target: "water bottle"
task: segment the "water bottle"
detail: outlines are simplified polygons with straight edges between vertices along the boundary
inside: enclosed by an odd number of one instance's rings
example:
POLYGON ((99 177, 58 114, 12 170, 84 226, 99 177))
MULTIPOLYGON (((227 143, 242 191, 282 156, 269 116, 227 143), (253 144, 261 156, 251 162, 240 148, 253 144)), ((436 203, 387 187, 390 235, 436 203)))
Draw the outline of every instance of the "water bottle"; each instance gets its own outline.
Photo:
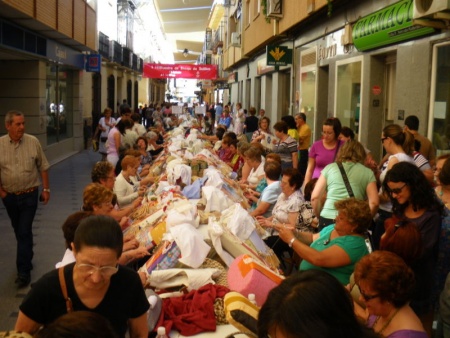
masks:
POLYGON ((161 326, 162 327, 158 327, 157 331, 157 335, 156 338, 168 338, 167 334, 166 336, 166 331, 165 327, 161 326))
POLYGON ((253 304, 257 306, 258 306, 256 302, 255 294, 251 293, 249 294, 248 295, 248 300, 253 304))

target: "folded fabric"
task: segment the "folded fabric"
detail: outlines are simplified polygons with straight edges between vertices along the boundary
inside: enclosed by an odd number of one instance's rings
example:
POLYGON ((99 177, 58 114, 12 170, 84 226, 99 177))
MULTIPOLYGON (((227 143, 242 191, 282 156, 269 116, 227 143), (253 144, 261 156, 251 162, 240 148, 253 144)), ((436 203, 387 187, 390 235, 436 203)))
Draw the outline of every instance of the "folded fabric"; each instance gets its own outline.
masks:
POLYGON ((202 177, 204 178, 200 178, 193 182, 193 184, 186 186, 182 191, 183 194, 186 198, 191 199, 200 199, 201 197, 201 189, 203 185, 204 185, 208 178, 206 177, 202 177))
POLYGON ((242 240, 247 240, 255 229, 255 221, 253 217, 245 210, 242 207, 239 203, 236 203, 227 210, 223 212, 221 220, 222 222, 222 218, 227 218, 226 223, 227 227, 231 232, 242 240))
POLYGON ((210 246, 205 243, 203 236, 200 231, 190 224, 184 223, 185 224, 180 224, 170 228, 169 231, 175 240, 181 252, 181 256, 179 260, 182 263, 193 268, 198 268, 204 261, 208 254, 210 250, 210 246))
POLYGON ((182 286, 186 286, 189 291, 198 289, 207 284, 215 284, 213 278, 217 278, 222 272, 220 269, 210 268, 203 269, 170 269, 153 271, 148 280, 150 286, 160 289, 167 289, 182 286))
MULTIPOLYGON (((232 200, 227 197, 221 190, 213 186, 207 186, 206 184, 202 188, 203 197, 206 199, 207 203, 205 209, 206 212, 217 211, 222 211, 234 204, 232 200)), ((208 181, 209 183, 209 178, 208 181)))
POLYGON ((177 329, 181 335, 190 336, 203 332, 212 332, 216 330, 216 320, 214 310, 214 302, 216 298, 223 298, 230 290, 224 286, 218 285, 208 284, 196 290, 194 290, 183 296, 164 299, 163 304, 162 314, 159 321, 156 326, 162 326, 166 327, 166 331, 170 332, 172 328, 177 329))

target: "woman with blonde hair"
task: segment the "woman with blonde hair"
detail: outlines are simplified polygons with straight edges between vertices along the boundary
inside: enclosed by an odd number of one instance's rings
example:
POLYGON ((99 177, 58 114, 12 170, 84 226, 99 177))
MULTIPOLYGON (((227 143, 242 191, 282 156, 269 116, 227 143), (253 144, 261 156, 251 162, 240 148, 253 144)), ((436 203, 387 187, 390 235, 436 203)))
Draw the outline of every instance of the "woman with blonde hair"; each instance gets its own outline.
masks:
POLYGON ((376 179, 371 169, 363 165, 366 155, 364 147, 358 141, 350 140, 343 144, 338 154, 335 162, 328 165, 323 169, 312 194, 311 200, 315 215, 320 215, 319 220, 319 230, 328 225, 333 224, 337 213, 335 206, 335 202, 350 197, 355 197, 355 198, 368 201, 372 216, 376 214, 379 202, 376 179), (325 196, 327 196, 323 204, 322 202, 325 196))

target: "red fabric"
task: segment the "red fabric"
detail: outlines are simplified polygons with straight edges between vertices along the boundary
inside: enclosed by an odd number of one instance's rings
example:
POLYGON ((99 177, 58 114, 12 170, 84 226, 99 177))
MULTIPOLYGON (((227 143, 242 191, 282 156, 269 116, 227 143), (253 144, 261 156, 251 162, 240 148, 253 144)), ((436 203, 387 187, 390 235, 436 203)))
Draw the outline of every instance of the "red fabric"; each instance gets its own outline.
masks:
POLYGON ((216 330, 216 322, 214 310, 214 300, 217 298, 223 298, 230 290, 224 286, 218 285, 208 284, 200 288, 180 297, 176 297, 163 299, 162 309, 162 313, 156 326, 154 327, 165 326, 167 333, 171 331, 172 327, 177 330, 183 335, 188 336, 194 335, 203 332, 210 332, 216 330))

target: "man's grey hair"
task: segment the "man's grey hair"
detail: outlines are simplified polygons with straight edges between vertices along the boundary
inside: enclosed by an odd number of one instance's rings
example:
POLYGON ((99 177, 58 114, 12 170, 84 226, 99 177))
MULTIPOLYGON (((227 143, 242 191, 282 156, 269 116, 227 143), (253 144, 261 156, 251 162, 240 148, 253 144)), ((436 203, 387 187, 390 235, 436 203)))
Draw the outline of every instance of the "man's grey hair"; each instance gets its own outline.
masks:
POLYGON ((146 134, 147 138, 152 139, 157 139, 158 137, 156 133, 152 131, 150 131, 146 134))
POLYGON ((12 123, 15 116, 24 116, 24 115, 21 111, 15 110, 10 110, 12 111, 8 111, 5 116, 5 124, 9 125, 10 124, 12 123))

